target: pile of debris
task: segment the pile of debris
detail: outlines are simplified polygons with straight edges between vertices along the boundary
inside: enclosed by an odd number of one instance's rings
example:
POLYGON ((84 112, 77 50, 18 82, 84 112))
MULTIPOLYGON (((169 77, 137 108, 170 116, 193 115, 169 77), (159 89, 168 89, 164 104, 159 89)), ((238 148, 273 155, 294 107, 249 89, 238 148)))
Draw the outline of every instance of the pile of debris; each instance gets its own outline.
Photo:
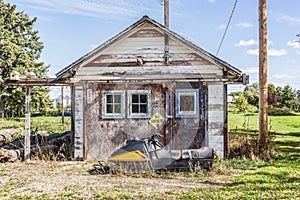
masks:
MULTIPOLYGON (((31 143, 31 147, 30 154, 31 158, 34 158, 46 160, 68 160, 70 153, 70 138, 71 136, 70 131, 64 133, 58 134, 60 133, 48 134, 44 132, 36 130, 32 132, 30 137, 31 143)), ((24 157, 24 135, 21 130, 15 129, 5 129, 0 131, 0 162, 13 162, 18 160, 22 160, 24 157)))

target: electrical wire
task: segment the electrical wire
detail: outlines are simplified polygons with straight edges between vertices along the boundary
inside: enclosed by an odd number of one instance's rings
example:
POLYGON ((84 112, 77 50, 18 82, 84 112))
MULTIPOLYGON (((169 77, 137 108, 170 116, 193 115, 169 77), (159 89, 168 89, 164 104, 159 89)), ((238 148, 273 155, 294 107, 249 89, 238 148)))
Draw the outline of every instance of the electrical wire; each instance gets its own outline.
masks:
POLYGON ((163 5, 163 0, 155 0, 161 5, 163 5))
POLYGON ((220 44, 216 53, 216 57, 217 56, 223 43, 224 39, 229 27, 231 20, 237 4, 238 0, 236 0, 233 7, 231 14, 229 19, 224 33, 221 40, 220 44))

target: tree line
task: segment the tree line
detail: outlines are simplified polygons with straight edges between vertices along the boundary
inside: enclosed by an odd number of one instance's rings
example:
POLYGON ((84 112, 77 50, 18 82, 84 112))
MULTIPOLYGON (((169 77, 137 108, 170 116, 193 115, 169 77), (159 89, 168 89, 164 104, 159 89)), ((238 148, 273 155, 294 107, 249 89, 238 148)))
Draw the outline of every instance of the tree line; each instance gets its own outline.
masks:
MULTIPOLYGON (((10 77, 10 75, 14 70, 23 75, 24 75, 28 72, 34 72, 37 78, 46 78, 46 75, 48 68, 44 63, 39 61, 43 49, 43 45, 38 35, 38 31, 34 30, 34 25, 37 19, 35 18, 31 19, 26 13, 17 11, 15 6, 0 0, 0 112, 4 114, 5 117, 17 117, 24 116, 25 108, 25 87, 17 86, 5 86, 4 83, 5 79, 10 77)), ((49 95, 49 87, 33 87, 31 95, 31 112, 43 112, 52 105, 49 95)))
MULTIPOLYGON (((290 85, 286 85, 282 87, 277 85, 277 88, 274 84, 270 83, 269 85, 268 83, 268 102, 269 108, 272 112, 274 110, 281 111, 287 111, 289 112, 294 111, 299 112, 300 110, 300 92, 293 89, 290 85)), ((244 91, 240 92, 233 92, 229 95, 236 99, 235 100, 235 104, 240 111, 244 111, 247 109, 247 105, 251 105, 254 106, 258 108, 259 106, 259 90, 258 83, 253 83, 253 84, 245 86, 244 91)))

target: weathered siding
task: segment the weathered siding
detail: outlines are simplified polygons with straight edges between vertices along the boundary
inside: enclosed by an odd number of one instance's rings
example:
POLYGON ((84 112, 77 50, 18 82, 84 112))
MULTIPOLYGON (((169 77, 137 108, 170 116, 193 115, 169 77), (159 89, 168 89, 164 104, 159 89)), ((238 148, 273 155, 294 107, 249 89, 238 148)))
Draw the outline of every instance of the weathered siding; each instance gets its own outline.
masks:
POLYGON ((74 90, 75 96, 75 105, 74 120, 75 124, 74 129, 74 158, 77 159, 83 159, 84 157, 84 111, 84 94, 83 87, 81 86, 75 86, 75 92, 74 90))
MULTIPOLYGON (((132 138, 136 137, 141 138, 149 137, 156 132, 164 133, 164 123, 156 129, 148 122, 150 118, 142 119, 130 119, 126 117, 123 119, 103 119, 101 116, 102 107, 101 102, 101 92, 109 90, 124 90, 125 88, 123 84, 118 85, 110 84, 94 84, 89 84, 88 87, 93 90, 93 99, 92 103, 87 105, 85 114, 86 126, 85 132, 87 136, 87 160, 106 160, 112 152, 122 145, 127 137, 132 138)), ((164 90, 161 85, 155 84, 150 85, 129 85, 125 90, 151 90, 151 95, 152 105, 151 116, 157 112, 163 116, 165 112, 165 103, 164 90)))
POLYGON ((214 83, 212 82, 208 84, 208 125, 209 143, 208 145, 215 148, 218 154, 218 156, 223 157, 224 153, 224 130, 223 132, 224 124, 224 86, 222 82, 216 82, 214 83))
POLYGON ((188 73, 199 74, 222 75, 222 70, 218 67, 209 62, 194 51, 188 48, 182 43, 171 38, 169 38, 169 65, 166 67, 164 60, 164 35, 155 28, 147 26, 142 26, 133 33, 124 38, 121 39, 96 54, 89 59, 82 63, 76 74, 76 78, 82 80, 99 80, 101 74, 124 74, 125 76, 129 74, 142 74, 146 72, 149 74, 173 74, 188 73), (137 59, 141 59, 143 63, 141 66, 137 61, 137 59))

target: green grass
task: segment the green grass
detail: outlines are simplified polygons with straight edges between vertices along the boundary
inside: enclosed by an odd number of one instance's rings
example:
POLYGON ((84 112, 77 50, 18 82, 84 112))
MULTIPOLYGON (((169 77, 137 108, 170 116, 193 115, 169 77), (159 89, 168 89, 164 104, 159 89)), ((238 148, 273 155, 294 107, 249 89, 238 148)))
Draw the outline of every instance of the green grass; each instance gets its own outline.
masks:
MULTIPOLYGON (((269 131, 269 135, 272 139, 275 146, 284 156, 291 157, 300 157, 300 113, 297 113, 293 115, 283 116, 268 116, 269 131)), ((229 133, 236 133, 245 134, 257 137, 259 133, 258 128, 258 118, 259 118, 257 113, 251 114, 247 116, 243 113, 237 114, 229 113, 228 120, 229 133)))
MULTIPOLYGON (((30 129, 33 131, 37 128, 41 131, 45 131, 50 134, 55 133, 62 133, 66 131, 70 131, 71 129, 71 117, 65 116, 64 119, 64 124, 61 123, 62 118, 61 117, 45 116, 40 116, 38 117, 31 117, 30 129)), ((24 130, 25 124, 25 118, 17 118, 9 119, 1 118, 0 121, 0 129, 17 129, 24 130)))

